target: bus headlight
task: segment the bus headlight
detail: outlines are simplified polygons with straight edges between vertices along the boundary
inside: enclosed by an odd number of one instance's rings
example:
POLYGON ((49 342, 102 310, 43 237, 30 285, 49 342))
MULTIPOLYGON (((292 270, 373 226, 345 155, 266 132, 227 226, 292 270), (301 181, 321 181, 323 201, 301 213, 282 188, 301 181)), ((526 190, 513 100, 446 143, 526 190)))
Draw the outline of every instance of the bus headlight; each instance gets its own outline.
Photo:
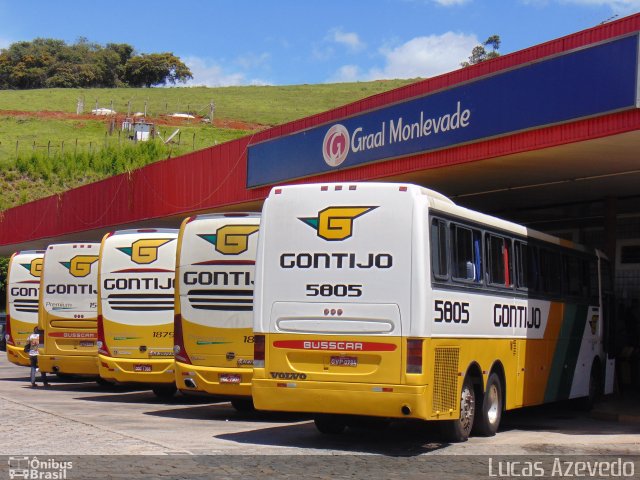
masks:
POLYGON ((97 348, 100 349, 103 347, 103 342, 99 340, 96 343, 97 348))
POLYGON ((181 349, 179 345, 174 345, 173 350, 176 355, 180 353, 181 349))

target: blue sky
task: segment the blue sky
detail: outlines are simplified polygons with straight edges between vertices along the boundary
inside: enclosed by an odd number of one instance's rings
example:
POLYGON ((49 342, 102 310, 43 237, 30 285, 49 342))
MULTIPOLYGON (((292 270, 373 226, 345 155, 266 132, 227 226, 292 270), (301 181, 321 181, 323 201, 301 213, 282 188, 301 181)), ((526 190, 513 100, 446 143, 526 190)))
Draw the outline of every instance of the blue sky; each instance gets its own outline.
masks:
POLYGON ((620 17, 640 12, 640 0, 252 0, 203 0, 120 2, 56 0, 0 0, 0 49, 14 42, 42 37, 62 39, 72 44, 80 36, 101 44, 110 42, 131 44, 141 53, 170 51, 182 58, 195 75, 191 85, 225 86, 232 85, 288 85, 398 78, 428 77, 456 69, 476 45, 495 33, 502 38, 501 53, 508 53, 594 26, 615 16, 620 17))

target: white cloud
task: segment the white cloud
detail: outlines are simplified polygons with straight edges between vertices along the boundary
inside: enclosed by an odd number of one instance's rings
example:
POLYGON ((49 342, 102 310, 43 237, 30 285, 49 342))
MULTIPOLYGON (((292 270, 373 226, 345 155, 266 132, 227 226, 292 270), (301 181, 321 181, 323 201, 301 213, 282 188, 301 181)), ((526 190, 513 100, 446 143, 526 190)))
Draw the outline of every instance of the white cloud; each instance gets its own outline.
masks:
POLYGON ((247 85, 267 85, 271 83, 257 78, 249 78, 245 72, 239 71, 229 71, 220 65, 198 57, 192 56, 184 58, 184 62, 190 69, 194 78, 186 83, 187 86, 208 86, 213 87, 247 85))
POLYGON ((609 6, 613 12, 623 15, 629 14, 639 10, 640 8, 640 0, 560 0, 560 3, 570 3, 579 5, 594 6, 609 6))
POLYGON ((469 2, 471 0, 432 0, 436 3, 442 6, 448 7, 451 6, 458 5, 462 5, 469 2))
POLYGON ((1 37, 0 38, 0 49, 5 49, 9 47, 14 41, 1 37))
POLYGON ((235 62, 237 64, 242 68, 247 69, 263 66, 268 63, 271 57, 270 53, 264 52, 259 54, 251 53, 242 56, 237 58, 235 62))
POLYGON ((340 67, 336 73, 326 81, 329 83, 355 82, 363 79, 361 77, 361 72, 359 67, 355 65, 345 65, 340 67))
POLYGON ((353 52, 357 52, 362 50, 366 47, 365 43, 361 41, 358 34, 354 32, 345 32, 339 28, 335 28, 330 31, 328 38, 332 41, 341 45, 346 46, 349 50, 353 52))
POLYGON ((468 35, 446 31, 446 34, 417 37, 393 48, 386 47, 381 49, 380 52, 384 59, 384 65, 380 67, 374 67, 363 73, 355 65, 346 65, 340 68, 328 81, 349 81, 424 77, 430 77, 460 68, 460 63, 466 60, 474 47, 480 43, 475 35, 468 35))

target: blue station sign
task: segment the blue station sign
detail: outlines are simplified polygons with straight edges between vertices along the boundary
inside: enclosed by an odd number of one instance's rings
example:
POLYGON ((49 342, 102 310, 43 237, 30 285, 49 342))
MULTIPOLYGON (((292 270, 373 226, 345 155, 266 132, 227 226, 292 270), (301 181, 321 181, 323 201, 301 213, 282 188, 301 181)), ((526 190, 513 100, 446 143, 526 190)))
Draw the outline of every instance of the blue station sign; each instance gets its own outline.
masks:
POLYGON ((260 186, 430 151, 572 120, 638 107, 638 35, 635 34, 531 63, 434 93, 419 97, 249 146, 247 180, 247 187, 260 186))

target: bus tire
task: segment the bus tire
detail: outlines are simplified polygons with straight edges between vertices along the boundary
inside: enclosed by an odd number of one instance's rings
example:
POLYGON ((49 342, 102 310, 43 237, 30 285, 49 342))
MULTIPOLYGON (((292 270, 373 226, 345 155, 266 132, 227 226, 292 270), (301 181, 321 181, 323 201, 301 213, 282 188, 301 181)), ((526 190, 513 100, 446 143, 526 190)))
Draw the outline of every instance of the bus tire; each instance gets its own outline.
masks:
POLYGON ((494 436, 498 429, 501 419, 501 415, 503 408, 503 390, 500 378, 496 373, 491 373, 488 379, 486 388, 480 405, 478 405, 477 414, 475 420, 475 428, 480 435, 485 436, 494 436))
POLYGON ((252 398, 251 397, 247 398, 235 398, 230 401, 233 408, 238 412, 251 412, 255 410, 252 398))
POLYGON ((114 386, 114 382, 112 382, 103 378, 99 378, 95 380, 97 384, 102 387, 110 387, 114 386))
POLYGON ((460 398, 460 415, 458 419, 454 420, 449 420, 441 422, 442 433, 446 440, 453 443, 465 442, 469 437, 474 423, 475 411, 475 397, 474 386, 468 377, 465 377, 461 391, 460 398))
POLYGON ((578 405, 581 410, 586 411, 590 411, 602 395, 603 389, 602 371, 598 360, 597 358, 593 361, 590 373, 589 380, 588 392, 587 396, 578 400, 578 405))
POLYGON ((162 385, 151 388, 153 392, 158 398, 167 400, 173 398, 173 397, 177 391, 177 388, 175 384, 169 385, 162 385))
POLYGON ((317 429, 320 433, 334 435, 341 434, 345 430, 346 426, 346 422, 341 416, 337 415, 332 415, 327 414, 314 417, 314 422, 317 429))

